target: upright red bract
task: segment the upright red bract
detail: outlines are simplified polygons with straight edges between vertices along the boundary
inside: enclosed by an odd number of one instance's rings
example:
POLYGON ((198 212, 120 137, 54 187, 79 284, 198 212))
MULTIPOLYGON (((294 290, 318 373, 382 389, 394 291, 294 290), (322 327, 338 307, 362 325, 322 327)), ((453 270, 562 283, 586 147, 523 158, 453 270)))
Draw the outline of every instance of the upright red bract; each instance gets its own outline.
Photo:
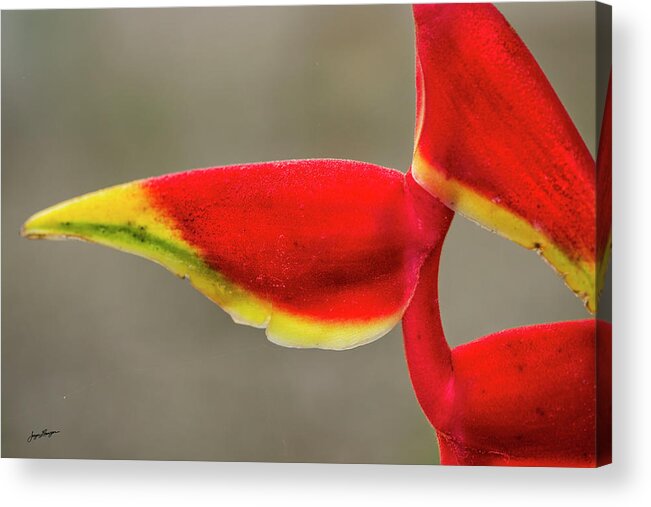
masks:
POLYGON ((417 112, 413 175, 428 191, 465 216, 527 248, 537 250, 558 272, 594 313, 597 307, 597 265, 605 253, 596 249, 596 186, 595 163, 574 124, 534 57, 501 13, 491 4, 415 4, 417 112))

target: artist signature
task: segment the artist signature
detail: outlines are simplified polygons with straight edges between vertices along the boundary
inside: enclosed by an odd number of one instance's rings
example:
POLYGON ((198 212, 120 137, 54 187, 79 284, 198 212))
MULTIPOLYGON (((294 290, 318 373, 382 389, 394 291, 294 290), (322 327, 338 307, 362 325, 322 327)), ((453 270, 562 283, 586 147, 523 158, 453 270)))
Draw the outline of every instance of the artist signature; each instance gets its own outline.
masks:
POLYGON ((29 443, 35 440, 45 437, 50 438, 55 434, 60 433, 60 431, 58 430, 54 430, 50 431, 46 428, 47 429, 43 429, 40 433, 35 433, 32 431, 30 436, 27 438, 27 442, 29 443))

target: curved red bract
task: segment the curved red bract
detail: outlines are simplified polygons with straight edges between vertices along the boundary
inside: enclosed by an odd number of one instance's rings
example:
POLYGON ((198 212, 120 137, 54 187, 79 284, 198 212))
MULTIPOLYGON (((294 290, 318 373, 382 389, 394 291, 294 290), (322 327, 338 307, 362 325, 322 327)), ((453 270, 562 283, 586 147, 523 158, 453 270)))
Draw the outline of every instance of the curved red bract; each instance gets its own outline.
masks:
POLYGON ((414 5, 417 59, 417 109, 416 142, 413 168, 416 179, 432 193, 458 212, 528 248, 537 249, 566 279, 568 285, 586 300, 592 312, 596 309, 595 282, 596 190, 595 163, 578 131, 545 75, 524 43, 498 10, 491 4, 414 5))
POLYGON ((610 393, 611 325, 602 321, 584 320, 531 326, 503 331, 452 350, 455 392, 454 401, 450 409, 454 414, 446 427, 437 428, 443 461, 447 464, 590 467, 610 462, 610 430, 611 398, 610 393))
POLYGON ((423 352, 425 344, 418 342, 417 336, 405 334, 405 343, 412 381, 420 404, 438 434, 442 464, 470 465, 546 466, 591 467, 611 462, 611 325, 602 321, 586 320, 537 325, 502 331, 456 348, 446 354, 442 336, 421 337, 429 348, 438 343, 435 357, 423 352))
POLYGON ((22 233, 33 238, 75 238, 95 242, 148 258, 163 265, 178 276, 189 279, 193 286, 232 315, 234 321, 265 328, 269 339, 284 346, 345 350, 382 337, 399 322, 414 292, 420 268, 429 251, 443 238, 437 214, 450 212, 422 189, 407 188, 403 173, 367 163, 346 160, 316 159, 258 163, 188 171, 119 185, 66 201, 33 216, 25 225, 22 233), (426 208, 422 208, 416 194, 427 197, 426 208))

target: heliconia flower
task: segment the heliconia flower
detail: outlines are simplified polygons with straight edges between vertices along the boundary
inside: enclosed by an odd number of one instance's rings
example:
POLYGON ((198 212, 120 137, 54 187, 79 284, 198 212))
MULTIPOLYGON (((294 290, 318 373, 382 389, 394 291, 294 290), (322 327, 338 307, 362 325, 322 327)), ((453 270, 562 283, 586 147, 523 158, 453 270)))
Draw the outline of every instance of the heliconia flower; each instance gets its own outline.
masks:
POLYGON ((368 343, 389 331, 402 318, 407 362, 416 397, 438 435, 443 465, 594 466, 610 462, 611 397, 610 384, 611 325, 593 320, 536 325, 503 331, 450 350, 442 328, 438 299, 438 270, 442 246, 454 213, 446 205, 523 245, 538 249, 594 311, 610 245, 611 113, 610 88, 596 165, 537 63, 503 17, 490 5, 414 6, 417 40, 418 116, 413 170, 407 174, 365 163, 341 160, 294 160, 195 170, 128 183, 75 198, 36 214, 25 223, 22 233, 29 238, 75 238, 98 243, 152 259, 191 283, 240 323, 266 328, 269 339, 284 346, 345 349, 368 343), (605 215, 596 223, 596 205, 604 207, 605 215))
MULTIPOLYGON (((565 280, 566 284, 583 299, 591 313, 597 310, 598 287, 602 284, 604 269, 599 269, 608 253, 608 244, 597 244, 595 163, 587 147, 545 75, 524 43, 498 10, 492 4, 434 4, 415 5, 417 106, 416 139, 412 168, 415 179, 442 201, 461 214, 527 248, 537 250, 565 280)), ((610 221, 604 223, 599 237, 610 237, 610 221)))
POLYGON ((184 278, 231 314, 237 322, 266 328, 270 340, 286 346, 344 349, 367 343, 390 330, 402 317, 407 360, 416 395, 427 417, 439 433, 443 464, 485 464, 595 466, 606 452, 606 441, 596 443, 598 412, 606 425, 610 397, 603 396, 598 407, 595 358, 599 354, 605 386, 611 327, 590 321, 560 323, 506 331, 450 351, 441 326, 437 296, 439 255, 454 213, 418 185, 410 175, 364 163, 338 160, 303 160, 226 167, 184 172, 117 186, 71 200, 37 214, 25 223, 22 234, 34 238, 77 238, 99 243, 152 259, 184 278))

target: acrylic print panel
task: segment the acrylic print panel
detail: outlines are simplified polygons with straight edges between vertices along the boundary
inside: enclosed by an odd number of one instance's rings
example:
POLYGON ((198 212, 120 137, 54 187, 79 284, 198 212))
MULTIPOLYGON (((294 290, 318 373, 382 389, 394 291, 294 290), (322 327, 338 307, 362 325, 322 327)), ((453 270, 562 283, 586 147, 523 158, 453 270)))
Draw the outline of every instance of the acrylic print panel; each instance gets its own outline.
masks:
MULTIPOLYGON (((2 22, 2 144, 3 335, 2 454, 7 457, 369 463, 595 466, 608 460, 585 443, 609 425, 607 409, 595 424, 595 363, 601 375, 600 407, 607 405, 608 357, 596 356, 594 316, 539 256, 515 243, 508 220, 497 236, 473 222, 482 219, 462 208, 449 225, 457 203, 416 170, 405 177, 414 156, 414 130, 424 132, 424 105, 437 104, 415 93, 414 19, 410 5, 394 6, 276 7, 3 12, 2 22), (33 213, 70 198, 118 184, 190 169, 245 165, 130 184, 49 211, 25 223, 33 213), (18 234, 34 237, 78 237, 139 255, 131 257, 91 243, 27 241, 18 234), (477 343, 476 338, 512 328, 520 329, 477 343), (191 280, 197 289, 164 271, 157 263, 191 280), (441 330, 451 347, 471 343, 450 355, 441 330), (289 164, 248 164, 280 160, 300 160, 289 164)), ((419 12, 421 77, 429 78, 443 40, 466 59, 475 83, 492 82, 493 90, 450 95, 456 113, 473 112, 486 96, 504 99, 510 120, 490 123, 506 130, 516 124, 503 149, 533 152, 560 132, 569 134, 526 168, 557 167, 562 152, 568 179, 594 171, 610 71, 609 10, 588 2, 482 4, 419 12), (497 62, 536 85, 504 91, 489 59, 472 42, 509 48, 510 57, 497 62), (549 131, 527 130, 542 111, 551 116, 549 131)), ((590 177, 560 191, 548 188, 546 205, 557 211, 535 219, 520 209, 518 219, 547 234, 541 248, 556 249, 589 273, 578 290, 584 296, 597 286, 595 245, 553 241, 561 232, 572 239, 584 232, 562 213, 590 205, 575 196, 597 193, 590 177)), ((432 147, 421 150, 435 168, 453 171, 483 157, 492 137, 484 114, 461 117, 460 123, 484 133, 485 144, 463 141, 465 129, 444 132, 450 157, 436 158, 432 147)), ((609 274, 597 311, 601 321, 610 321, 609 274)), ((517 192, 516 178, 502 178, 501 196, 517 192)), ((599 323, 601 352, 608 347, 609 325, 599 323)), ((500 145, 483 158, 489 163, 506 159, 500 145)), ((464 65, 446 65, 442 83, 464 65)), ((457 75, 459 91, 475 89, 457 75)))

